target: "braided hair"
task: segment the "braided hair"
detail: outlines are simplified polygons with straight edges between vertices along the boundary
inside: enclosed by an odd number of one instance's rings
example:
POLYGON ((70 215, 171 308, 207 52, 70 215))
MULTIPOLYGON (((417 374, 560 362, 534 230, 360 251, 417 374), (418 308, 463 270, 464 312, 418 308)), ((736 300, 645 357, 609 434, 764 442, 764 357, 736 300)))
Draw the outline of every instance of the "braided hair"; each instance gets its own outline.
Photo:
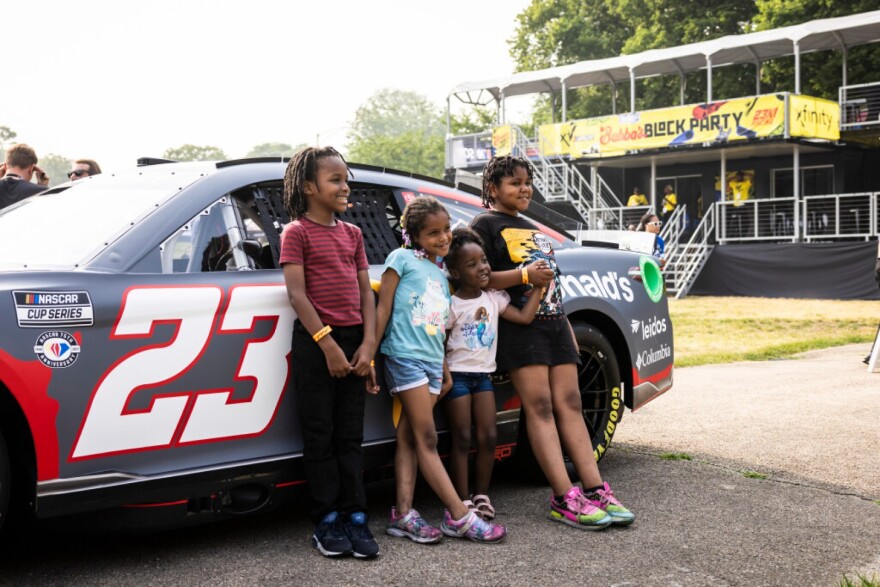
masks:
POLYGON ((422 248, 417 241, 418 235, 424 227, 427 217, 433 214, 443 213, 449 216, 449 214, 445 207, 433 196, 420 196, 415 198, 406 206, 401 219, 401 224, 404 240, 403 247, 421 250, 422 248))
POLYGON ((516 168, 521 167, 526 170, 529 180, 533 180, 533 174, 532 167, 528 160, 510 155, 493 157, 487 164, 483 171, 482 204, 484 208, 491 208, 495 200, 490 194, 490 186, 500 187, 501 182, 504 177, 513 177, 516 168))
POLYGON ((284 194, 283 203, 292 220, 302 217, 308 209, 305 193, 305 184, 309 181, 315 182, 317 177, 317 168, 320 160, 329 157, 339 157, 348 168, 347 164, 341 154, 334 147, 307 147, 296 153, 290 160, 286 169, 284 180, 284 194))
POLYGON ((448 253, 444 260, 448 268, 457 270, 457 257, 461 249, 467 244, 473 243, 482 248, 484 247, 482 238, 473 230, 469 228, 461 227, 452 230, 452 238, 448 253))

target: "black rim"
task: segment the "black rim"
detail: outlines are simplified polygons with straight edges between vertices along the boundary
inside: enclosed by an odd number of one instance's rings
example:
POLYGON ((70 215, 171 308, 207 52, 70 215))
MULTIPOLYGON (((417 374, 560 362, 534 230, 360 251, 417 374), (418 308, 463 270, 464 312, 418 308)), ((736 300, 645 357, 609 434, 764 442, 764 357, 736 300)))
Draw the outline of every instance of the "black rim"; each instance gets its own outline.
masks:
POLYGON ((578 380, 582 402, 582 413, 591 438, 595 439, 598 431, 604 430, 610 407, 612 392, 612 387, 607 358, 595 349, 591 348, 579 347, 581 363, 578 367, 578 380))

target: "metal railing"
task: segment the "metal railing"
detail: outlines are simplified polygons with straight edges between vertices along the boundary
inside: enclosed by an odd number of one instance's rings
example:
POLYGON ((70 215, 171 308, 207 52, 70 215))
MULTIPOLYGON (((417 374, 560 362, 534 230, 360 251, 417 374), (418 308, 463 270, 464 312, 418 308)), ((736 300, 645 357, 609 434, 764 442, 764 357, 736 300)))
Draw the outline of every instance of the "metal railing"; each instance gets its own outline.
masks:
POLYGON ((880 81, 866 84, 839 87, 840 125, 840 130, 856 130, 868 128, 880 128, 880 81))
POLYGON ((686 205, 683 204, 676 207, 664 222, 660 235, 665 245, 663 257, 667 262, 678 255, 679 248, 687 227, 687 218, 686 205))
POLYGON ((800 208, 794 198, 772 198, 770 199, 752 199, 738 202, 730 201, 717 202, 718 209, 718 221, 716 227, 716 237, 719 243, 761 241, 795 241, 799 238, 797 228, 800 224, 800 208))
POLYGON ((687 243, 679 247, 675 255, 668 259, 664 272, 668 292, 678 298, 684 297, 691 288, 714 246, 717 224, 716 219, 719 206, 716 202, 710 206, 687 243))
POLYGON ((637 226, 641 217, 653 209, 649 206, 615 206, 617 207, 594 208, 589 210, 587 219, 589 228, 599 230, 629 230, 630 226, 637 226))
POLYGON ((803 201, 803 237, 807 242, 824 239, 859 238, 867 240, 878 233, 878 197, 880 193, 858 193, 856 194, 840 194, 820 196, 804 196, 803 201))

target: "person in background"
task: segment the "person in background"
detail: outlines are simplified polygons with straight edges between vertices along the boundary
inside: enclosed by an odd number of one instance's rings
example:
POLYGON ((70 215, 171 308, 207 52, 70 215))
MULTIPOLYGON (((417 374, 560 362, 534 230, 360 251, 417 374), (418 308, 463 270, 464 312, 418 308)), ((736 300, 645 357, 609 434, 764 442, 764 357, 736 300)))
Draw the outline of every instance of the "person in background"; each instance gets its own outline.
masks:
MULTIPOLYGON (((879 288, 880 286, 880 241, 878 241, 878 245, 877 258, 875 266, 875 279, 877 282, 879 288)), ((878 329, 874 344, 880 344, 880 326, 878 326, 878 329)), ((869 364, 871 355, 873 352, 873 345, 872 348, 868 355, 863 361, 865 364, 869 364)))
POLYGON ((12 145, 6 152, 5 162, 0 165, 0 209, 24 199, 30 196, 44 191, 48 188, 49 178, 41 168, 37 166, 38 159, 34 149, 24 143, 12 145), (37 184, 30 181, 36 176, 37 184))
POLYGON ((656 235, 653 253, 656 258, 662 258, 665 250, 665 243, 660 234, 661 229, 663 222, 654 214, 649 212, 642 217, 636 230, 640 232, 647 232, 656 235))
POLYGON ((728 184, 728 189, 729 199, 733 201, 735 207, 741 207, 745 201, 749 200, 751 196, 752 186, 750 179, 744 177, 743 171, 738 171, 735 176, 735 179, 728 184))
POLYGON ((69 180, 74 181, 99 174, 101 173, 101 168, 96 161, 89 159, 79 159, 73 162, 73 167, 67 174, 69 180))
POLYGON ((664 192, 662 204, 662 210, 663 220, 667 221, 677 206, 677 197, 671 185, 667 184, 664 188, 664 192))
POLYGON ((649 203, 645 195, 641 193, 639 187, 634 187, 633 193, 629 198, 627 202, 627 207, 642 206, 648 206, 649 203))

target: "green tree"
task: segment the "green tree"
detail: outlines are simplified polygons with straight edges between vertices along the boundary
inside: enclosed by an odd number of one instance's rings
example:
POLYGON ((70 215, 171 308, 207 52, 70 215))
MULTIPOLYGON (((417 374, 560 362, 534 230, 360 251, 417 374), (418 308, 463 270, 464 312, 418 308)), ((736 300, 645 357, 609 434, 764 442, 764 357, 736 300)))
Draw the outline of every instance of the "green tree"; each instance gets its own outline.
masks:
POLYGON ((350 161, 392 168, 442 178, 445 153, 445 125, 442 111, 426 98, 414 92, 389 89, 383 89, 372 96, 357 110, 348 135, 347 151, 350 161))
POLYGON ((190 144, 186 144, 175 148, 168 148, 163 154, 163 158, 179 161, 204 161, 224 160, 229 159, 222 149, 212 146, 201 146, 190 144))
POLYGON ((287 143, 273 142, 260 144, 255 146, 247 153, 246 157, 290 157, 307 145, 303 143, 294 147, 287 143))
MULTIPOLYGON (((832 0, 756 0, 757 12, 753 22, 757 30, 765 30, 804 23, 810 20, 843 16, 877 10, 877 0, 850 0, 846 2, 836 2, 832 0)), ((842 53, 838 51, 823 51, 801 55, 801 93, 837 101, 841 81, 842 53)), ((877 81, 877 63, 880 63, 880 46, 875 43, 849 48, 847 62, 847 84, 857 84, 877 81)), ((790 57, 766 62, 762 67, 762 83, 766 83, 767 91, 794 91, 794 58, 790 57)))
POLYGON ((39 157, 38 166, 44 170, 49 177, 49 187, 53 187, 57 185, 68 181, 67 173, 72 168, 72 160, 60 155, 50 153, 39 157))
POLYGON ((4 147, 14 139, 18 134, 10 128, 6 126, 0 126, 0 148, 4 147))
MULTIPOLYGON (((708 40, 745 31, 756 9, 753 3, 718 0, 535 0, 517 18, 517 29, 509 44, 518 72, 561 65, 580 61, 606 58, 653 49, 708 40)), ((569 119, 609 114, 612 110, 612 89, 609 84, 570 91, 567 97, 569 119)), ((677 75, 637 81, 636 108, 640 110, 679 104, 679 79, 677 75)), ((753 94, 753 87, 745 82, 753 77, 753 69, 732 67, 713 71, 713 98, 753 94)), ((705 100, 705 73, 692 73, 687 76, 686 103, 705 100)), ((536 99, 534 124, 548 123, 553 118, 552 103, 546 96, 536 99)), ((629 84, 623 84, 618 88, 617 111, 629 110, 629 84)), ((555 99, 556 120, 561 113, 561 100, 555 99)))

